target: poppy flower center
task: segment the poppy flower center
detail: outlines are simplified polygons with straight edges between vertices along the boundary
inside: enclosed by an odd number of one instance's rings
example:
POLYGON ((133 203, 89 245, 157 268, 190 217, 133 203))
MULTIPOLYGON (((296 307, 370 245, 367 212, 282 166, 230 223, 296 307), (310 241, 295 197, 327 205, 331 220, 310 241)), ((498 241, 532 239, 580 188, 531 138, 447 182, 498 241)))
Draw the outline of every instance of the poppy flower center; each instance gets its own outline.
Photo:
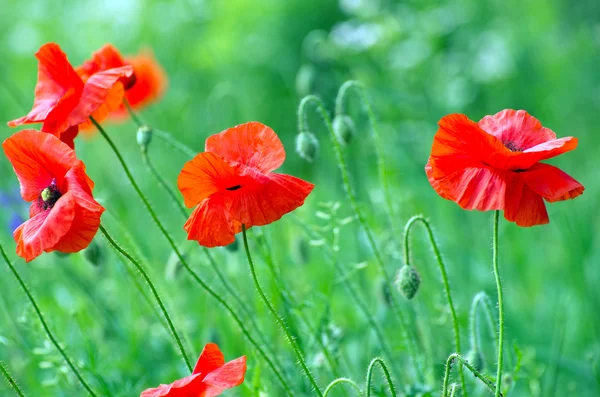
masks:
POLYGON ((58 189, 54 180, 51 184, 42 191, 38 200, 39 206, 44 210, 51 209, 62 195, 58 189))
POLYGON ((238 184, 238 185, 233 186, 225 188, 225 190, 232 191, 234 191, 240 189, 242 186, 238 184))
POLYGON ((522 152, 523 150, 523 149, 517 146, 515 142, 511 141, 506 141, 508 142, 503 142, 504 146, 510 150, 512 152, 522 152))

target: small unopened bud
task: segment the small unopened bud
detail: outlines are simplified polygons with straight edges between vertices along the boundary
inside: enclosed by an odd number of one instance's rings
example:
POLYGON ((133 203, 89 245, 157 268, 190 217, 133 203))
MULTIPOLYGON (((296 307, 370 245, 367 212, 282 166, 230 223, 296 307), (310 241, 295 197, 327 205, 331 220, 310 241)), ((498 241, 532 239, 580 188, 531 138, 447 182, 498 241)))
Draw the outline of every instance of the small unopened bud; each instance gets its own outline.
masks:
POLYGON ((333 130, 337 140, 341 145, 345 145, 349 143, 353 136, 355 132, 355 128, 354 123, 350 117, 346 115, 336 115, 333 121, 333 130))
POLYGON ((315 67, 311 64, 303 64, 299 69, 296 76, 296 90, 299 96, 303 97, 312 93, 315 91, 315 82, 316 72, 315 67))
MULTIPOLYGON (((166 263, 165 270, 165 275, 168 280, 172 280, 176 277, 183 265, 179 258, 179 257, 175 251, 172 251, 166 263)), ((185 259, 185 255, 184 256, 185 259)))
POLYGON ((137 141, 141 148, 144 153, 147 149, 147 147, 151 141, 152 137, 152 129, 150 126, 144 125, 140 127, 139 127, 137 131, 137 141))
POLYGON ((472 349, 467 353, 466 358, 467 362, 473 366, 478 372, 482 371, 485 365, 485 361, 482 353, 478 350, 472 349))
POLYGON ((104 261, 104 252, 102 247, 96 240, 92 240, 88 247, 83 250, 83 256, 88 262, 94 266, 100 266, 104 261))
POLYGON ((232 252, 237 252, 239 248, 239 242, 237 237, 236 237, 233 243, 230 244, 225 247, 227 251, 232 252))
POLYGON ((308 132, 302 132, 297 135, 296 140, 296 150, 300 157, 301 157, 309 162, 313 162, 316 158, 318 154, 319 147, 319 143, 316 137, 312 133, 308 132))
POLYGON ((420 284, 420 276, 416 269, 412 266, 403 265, 398 273, 396 281, 396 286, 399 292, 407 299, 412 299, 416 294, 419 288, 420 284))

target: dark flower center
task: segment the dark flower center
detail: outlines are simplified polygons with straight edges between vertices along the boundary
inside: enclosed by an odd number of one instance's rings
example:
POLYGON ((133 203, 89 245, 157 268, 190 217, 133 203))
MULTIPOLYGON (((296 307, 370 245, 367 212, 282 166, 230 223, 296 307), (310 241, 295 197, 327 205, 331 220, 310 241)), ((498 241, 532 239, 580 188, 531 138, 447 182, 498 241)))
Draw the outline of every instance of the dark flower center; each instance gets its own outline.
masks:
POLYGON ((229 191, 234 191, 239 189, 243 186, 239 185, 235 185, 235 186, 224 188, 229 191))
POLYGON ((62 195, 57 186, 54 179, 51 184, 42 191, 38 199, 38 203, 43 210, 47 210, 52 208, 62 195))
POLYGON ((512 141, 506 141, 508 142, 503 142, 504 146, 510 150, 512 152, 521 152, 524 150, 522 149, 516 145, 516 143, 512 141))

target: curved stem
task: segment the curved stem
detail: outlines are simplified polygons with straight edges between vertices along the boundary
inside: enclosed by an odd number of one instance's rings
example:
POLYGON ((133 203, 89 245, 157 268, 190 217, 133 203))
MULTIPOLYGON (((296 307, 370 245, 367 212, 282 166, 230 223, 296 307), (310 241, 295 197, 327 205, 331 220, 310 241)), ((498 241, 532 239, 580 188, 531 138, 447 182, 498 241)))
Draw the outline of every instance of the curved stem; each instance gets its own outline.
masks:
POLYGON ((346 378, 337 378, 328 385, 323 394, 323 397, 327 397, 328 395, 331 391, 336 385, 347 384, 354 388, 359 396, 361 396, 362 392, 357 384, 357 383, 350 379, 346 378))
POLYGON ((25 397, 24 393, 23 393, 13 377, 10 374, 5 366, 3 362, 0 362, 0 371, 6 380, 9 386, 9 388, 13 390, 17 395, 21 397, 25 397))
POLYGON ((451 387, 450 393, 450 397, 455 397, 456 392, 458 388, 458 385, 456 384, 452 384, 451 387))
POLYGON ((133 110, 128 100, 124 96, 123 101, 123 102, 127 110, 135 124, 139 127, 140 127, 144 124, 141 119, 133 110))
POLYGON ((156 289, 156 288, 150 279, 142 265, 135 259, 116 242, 104 227, 103 225, 100 225, 100 230, 109 243, 113 246, 113 248, 126 258, 134 265, 142 277, 148 285, 167 323, 168 328, 183 359, 191 374, 193 367, 188 358, 181 340, 176 330, 165 306, 156 289))
POLYGON ((247 237, 246 228, 244 224, 242 225, 243 240, 252 278, 256 288, 263 302, 274 317, 276 322, 283 330, 286 338, 292 347, 301 366, 305 374, 319 396, 323 397, 323 394, 308 367, 301 351, 294 338, 291 334, 285 322, 271 303, 265 294, 258 280, 253 261, 250 252, 247 237))
MULTIPOLYGON (((452 353, 448 358, 446 362, 445 372, 444 377, 443 384, 442 397, 447 397, 448 393, 448 386, 450 375, 450 371, 453 363, 456 359, 473 374, 477 378, 494 393, 495 387, 492 381, 487 378, 478 371, 470 364, 458 353, 452 353)), ((502 396, 502 392, 497 395, 502 396)))
POLYGON ((372 381, 372 375, 374 367, 377 363, 381 367, 382 371, 387 382, 391 393, 393 397, 397 396, 395 388, 388 369, 386 365, 383 360, 384 359, 378 358, 374 358, 371 362, 368 368, 367 374, 366 393, 367 397, 371 397, 372 381))
MULTIPOLYGON (((365 233, 369 244, 386 282, 390 287, 394 284, 391 276, 386 269, 384 261, 375 241, 373 234, 365 219, 359 206, 357 199, 350 183, 349 174, 346 163, 343 157, 340 144, 337 140, 334 133, 331 120, 321 99, 314 95, 310 95, 303 98, 298 109, 298 127, 300 132, 307 131, 307 112, 306 108, 310 103, 314 104, 329 132, 333 146, 339 169, 340 169, 345 190, 350 202, 356 217, 365 233)), ((422 378, 422 372, 418 365, 419 361, 417 358, 416 347, 413 340, 408 334, 408 325, 402 313, 399 308, 395 297, 392 297, 392 308, 401 325, 401 330, 403 337, 407 342, 408 350, 415 366, 415 373, 418 378, 422 378)))
POLYGON ((503 296, 501 280, 499 272, 498 259, 498 234, 499 212, 497 209, 494 214, 493 239, 493 266, 498 296, 498 309, 499 313, 498 334, 497 366, 496 390, 495 397, 500 396, 502 377, 504 333, 504 317, 503 296))
POLYGON ((239 327, 244 335, 257 350, 271 368, 288 395, 294 397, 287 383, 271 359, 266 354, 264 350, 251 335, 238 315, 226 301, 214 290, 191 268, 172 238, 169 234, 135 180, 123 158, 116 146, 104 130, 94 119, 90 117, 91 120, 108 143, 117 157, 129 181, 143 203, 151 217, 171 247, 186 270, 195 281, 210 295, 221 304, 232 317, 239 327))
MULTIPOLYGON (((453 301, 446 268, 438 246, 435 239, 430 223, 423 215, 416 215, 409 219, 404 230, 404 260, 406 265, 410 266, 411 261, 410 252, 410 234, 413 225, 417 222, 421 222, 427 230, 428 237, 436 259, 441 275, 444 287, 446 297, 450 310, 453 326, 455 351, 461 354, 460 330, 457 316, 453 301)), ((463 372, 462 367, 459 367, 459 375, 464 397, 467 396, 466 384, 463 372)))
POLYGON ((386 174, 386 166, 383 154, 383 147, 379 135, 377 121, 373 110, 367 95, 365 87, 358 81, 351 80, 346 82, 340 87, 336 100, 336 115, 344 114, 344 106, 347 93, 352 89, 357 92, 366 111, 370 122, 377 160, 379 177, 383 190, 386 209, 390 223, 395 232, 395 228, 394 215, 391 196, 389 191, 389 187, 386 174))
POLYGON ((479 335, 479 329, 477 319, 477 314, 479 306, 484 311, 488 324, 491 336, 495 343, 495 347, 497 350, 498 336, 495 331, 496 327, 495 321, 493 315, 493 307, 490 299, 485 292, 479 292, 474 298, 471 305, 470 314, 470 340, 471 346, 479 350, 480 346, 479 335))
POLYGON ((22 279, 14 266, 9 259, 1 244, 0 245, 0 252, 4 260, 28 298, 34 309, 42 325, 47 336, 58 351, 78 380, 81 384, 92 397, 98 397, 84 379, 67 355, 64 349, 62 348, 49 328, 43 315, 33 296, 22 279))
POLYGON ((143 161, 153 176, 161 186, 165 190, 176 206, 184 218, 187 218, 188 216, 187 212, 181 203, 175 192, 169 185, 163 177, 161 176, 153 165, 147 152, 142 149, 141 154, 143 161))

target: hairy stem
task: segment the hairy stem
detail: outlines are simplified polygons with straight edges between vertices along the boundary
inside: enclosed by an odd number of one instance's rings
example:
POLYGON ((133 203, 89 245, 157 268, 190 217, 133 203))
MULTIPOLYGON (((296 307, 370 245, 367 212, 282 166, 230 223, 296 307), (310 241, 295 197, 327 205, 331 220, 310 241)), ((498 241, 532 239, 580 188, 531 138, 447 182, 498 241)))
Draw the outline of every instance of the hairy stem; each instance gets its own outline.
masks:
POLYGON ((12 377, 8 371, 8 370, 3 362, 0 362, 0 371, 4 377, 8 384, 10 389, 12 389, 17 395, 21 397, 25 397, 24 393, 23 393, 13 377, 12 377))
POLYGON ((493 306, 491 301, 485 292, 478 292, 473 299, 470 310, 469 328, 470 328, 470 345, 477 350, 480 350, 479 329, 477 318, 478 309, 483 310, 486 318, 492 339, 495 343, 495 347, 497 350, 498 336, 496 333, 496 326, 493 314, 493 306))
POLYGON ((498 259, 498 235, 499 213, 497 209, 494 214, 493 239, 493 269, 497 288, 498 300, 499 321, 498 324, 498 338, 497 361, 497 373, 495 397, 498 397, 501 393, 502 374, 503 364, 504 325, 504 317, 503 294, 501 280, 499 272, 498 259))
MULTIPOLYGON (((449 390, 448 391, 449 385, 450 371, 453 363, 456 359, 458 361, 465 367, 477 378, 494 393, 495 387, 492 381, 487 378, 478 371, 470 364, 458 353, 452 353, 448 358, 446 362, 445 372, 444 377, 443 384, 442 397, 447 397, 449 390)), ((502 396, 502 392, 497 395, 502 396)))
POLYGON ((350 386, 355 390, 356 390, 358 396, 362 396, 362 392, 357 384, 357 383, 350 379, 346 378, 337 378, 328 385, 323 394, 323 397, 327 397, 328 395, 336 385, 341 385, 346 384, 350 386))
POLYGON ((47 336, 58 351, 78 380, 87 392, 94 397, 98 397, 95 393, 84 379, 69 357, 67 355, 64 349, 60 345, 50 329, 36 301, 14 266, 8 257, 1 244, 0 245, 0 252, 4 260, 28 298, 34 309, 38 317, 47 336))
POLYGON ((395 388, 388 369, 385 363, 382 358, 374 358, 371 362, 368 368, 367 372, 366 389, 366 393, 367 397, 371 397, 372 385, 372 376, 375 365, 378 364, 381 368, 385 378, 388 384, 389 389, 393 397, 397 396, 395 388))

